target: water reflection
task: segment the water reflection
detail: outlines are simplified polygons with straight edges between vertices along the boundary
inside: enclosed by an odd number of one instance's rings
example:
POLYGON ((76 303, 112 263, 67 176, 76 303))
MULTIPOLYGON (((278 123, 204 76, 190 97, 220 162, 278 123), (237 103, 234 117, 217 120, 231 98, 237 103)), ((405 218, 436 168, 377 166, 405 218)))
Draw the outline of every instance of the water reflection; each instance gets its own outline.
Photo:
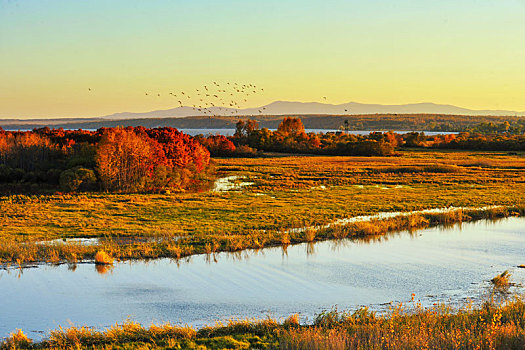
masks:
POLYGON ((490 279, 506 270, 512 273, 511 293, 520 288, 525 280, 525 269, 516 267, 525 263, 525 218, 510 218, 492 222, 486 221, 389 234, 384 236, 370 236, 359 240, 345 239, 233 252, 213 253, 178 259, 121 262, 111 266, 82 263, 0 271, 0 337, 19 327, 29 331, 30 336, 40 337, 36 332, 72 323, 98 327, 107 327, 128 317, 145 324, 164 321, 198 326, 233 317, 285 317, 296 312, 310 319, 317 313, 336 304, 341 309, 354 309, 364 305, 379 311, 390 303, 410 300, 412 292, 425 305, 441 302, 463 303, 469 298, 478 301, 490 295, 490 279))
POLYGON ((114 268, 114 265, 104 264, 95 264, 95 270, 96 270, 98 274, 103 275, 107 274, 108 272, 112 272, 114 268))

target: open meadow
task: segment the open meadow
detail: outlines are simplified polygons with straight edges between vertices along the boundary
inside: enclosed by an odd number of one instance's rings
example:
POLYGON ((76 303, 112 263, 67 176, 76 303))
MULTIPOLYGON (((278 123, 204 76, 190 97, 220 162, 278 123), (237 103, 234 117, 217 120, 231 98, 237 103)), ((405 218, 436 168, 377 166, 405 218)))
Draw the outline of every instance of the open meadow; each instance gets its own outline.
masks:
POLYGON ((76 193, 35 196, 13 195, 0 197, 0 260, 6 264, 22 264, 30 262, 75 262, 85 259, 93 259, 98 250, 104 250, 117 259, 137 259, 163 257, 177 258, 197 253, 238 250, 330 238, 382 233, 386 231, 473 219, 484 214, 468 215, 468 210, 489 207, 486 217, 522 214, 525 203, 525 156, 519 153, 419 150, 402 150, 394 157, 341 157, 269 155, 261 158, 219 158, 214 160, 219 179, 210 191, 155 194, 76 193), (458 210, 450 213, 411 215, 411 219, 402 218, 376 219, 373 226, 369 222, 324 226, 345 218, 389 212, 408 212, 447 207, 463 208, 464 215, 458 215, 458 210))

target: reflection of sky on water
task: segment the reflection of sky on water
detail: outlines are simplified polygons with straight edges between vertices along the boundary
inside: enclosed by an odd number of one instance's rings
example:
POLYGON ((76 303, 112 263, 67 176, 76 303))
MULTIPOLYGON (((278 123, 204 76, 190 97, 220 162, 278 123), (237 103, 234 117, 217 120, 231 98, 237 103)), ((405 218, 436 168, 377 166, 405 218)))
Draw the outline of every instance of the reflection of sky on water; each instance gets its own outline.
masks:
POLYGON ((284 251, 281 247, 233 253, 221 253, 214 256, 196 256, 177 262, 165 259, 147 262, 121 263, 112 268, 97 272, 93 264, 78 264, 74 270, 66 265, 57 266, 44 266, 23 270, 21 274, 15 270, 0 272, 0 336, 4 336, 16 328, 22 328, 32 337, 39 337, 38 331, 45 331, 72 322, 78 325, 105 327, 129 317, 145 324, 164 321, 187 323, 197 326, 232 317, 281 317, 297 312, 311 320, 316 313, 336 305, 341 309, 368 305, 379 310, 382 303, 408 301, 412 292, 427 305, 439 301, 461 302, 467 297, 478 298, 486 293, 486 281, 507 269, 512 272, 514 282, 525 281, 525 270, 514 267, 524 263, 525 237, 525 218, 510 218, 494 222, 482 221, 445 228, 431 228, 410 233, 406 232, 365 240, 342 240, 290 246, 284 251))

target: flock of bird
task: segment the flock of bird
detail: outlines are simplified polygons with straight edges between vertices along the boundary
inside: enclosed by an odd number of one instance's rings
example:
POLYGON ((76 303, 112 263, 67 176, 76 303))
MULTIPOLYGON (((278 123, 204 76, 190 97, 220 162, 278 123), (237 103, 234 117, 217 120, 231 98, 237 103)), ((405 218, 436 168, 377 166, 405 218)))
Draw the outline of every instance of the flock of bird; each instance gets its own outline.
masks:
MULTIPOLYGON (((259 93, 264 92, 264 88, 260 88, 254 84, 242 84, 235 82, 228 82, 220 84, 215 81, 212 83, 190 91, 177 91, 169 92, 168 95, 176 99, 180 107, 185 106, 185 100, 189 99, 193 102, 199 100, 195 103, 190 103, 188 107, 192 108, 194 111, 202 113, 211 117, 212 115, 217 114, 223 115, 228 114, 238 114, 241 107, 239 101, 247 102, 250 96, 259 93)), ((145 96, 162 97, 161 93, 153 93, 145 92, 145 96)), ((262 114, 266 108, 263 107, 257 111, 262 114)))
MULTIPOLYGON (((259 93, 264 92, 264 88, 259 87, 254 84, 243 84, 235 82, 228 82, 220 84, 214 80, 211 84, 203 85, 202 87, 189 91, 176 91, 168 92, 167 96, 175 98, 180 107, 184 107, 186 102, 188 107, 192 108, 196 112, 201 113, 210 117, 218 115, 234 115, 239 114, 241 107, 239 101, 247 103, 249 96, 259 93)), ((166 96, 166 93, 154 92, 156 93, 144 92, 144 95, 150 97, 157 97, 166 96)), ((258 110, 259 114, 263 114, 267 107, 262 107, 258 110)), ((324 96, 322 98, 325 102, 328 98, 324 96)), ((94 90, 88 88, 89 93, 94 90)), ((348 108, 343 110, 348 113, 348 108)))

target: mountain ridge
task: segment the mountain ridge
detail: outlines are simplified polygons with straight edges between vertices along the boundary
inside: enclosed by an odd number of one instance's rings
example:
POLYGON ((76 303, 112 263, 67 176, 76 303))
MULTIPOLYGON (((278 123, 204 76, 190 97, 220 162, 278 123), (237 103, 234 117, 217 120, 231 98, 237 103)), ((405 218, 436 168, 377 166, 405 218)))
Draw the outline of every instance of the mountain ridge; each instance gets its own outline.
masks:
POLYGON ((182 118, 192 116, 212 116, 277 115, 293 114, 298 115, 325 114, 329 115, 380 114, 437 114, 491 116, 525 116, 525 111, 495 110, 488 109, 480 110, 469 109, 448 104, 438 104, 430 102, 425 102, 395 105, 377 104, 368 104, 355 102, 351 102, 340 104, 332 104, 316 102, 282 101, 278 100, 262 106, 254 108, 237 109, 226 107, 212 107, 199 109, 191 107, 184 106, 161 110, 156 110, 148 112, 121 112, 99 117, 102 119, 116 119, 163 118, 167 117, 182 118))

